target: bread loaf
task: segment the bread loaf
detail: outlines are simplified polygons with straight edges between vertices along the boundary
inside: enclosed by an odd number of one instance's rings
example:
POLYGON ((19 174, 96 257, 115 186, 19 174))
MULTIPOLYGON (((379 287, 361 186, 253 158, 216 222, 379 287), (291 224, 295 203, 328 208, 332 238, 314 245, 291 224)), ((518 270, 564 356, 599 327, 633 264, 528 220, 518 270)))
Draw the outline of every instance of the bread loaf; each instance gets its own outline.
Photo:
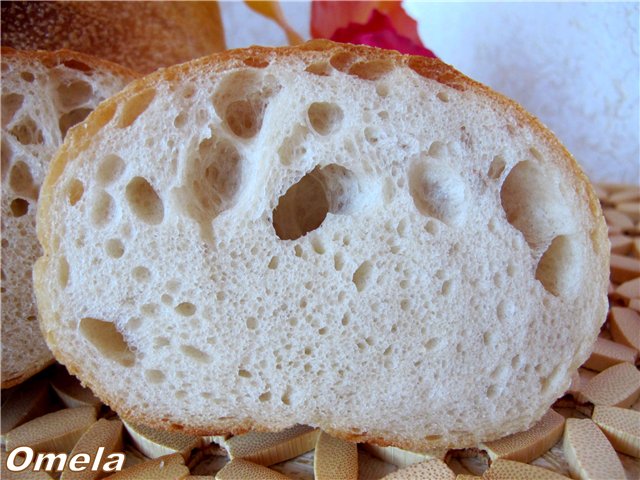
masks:
POLYGON ((311 425, 340 438, 398 446, 417 452, 438 446, 471 446, 529 428, 569 386, 571 373, 586 360, 607 310, 608 234, 594 191, 572 157, 549 131, 519 106, 437 60, 323 41, 295 47, 234 50, 166 69, 135 82, 96 109, 64 142, 49 170, 38 211, 38 233, 44 252, 33 271, 44 333, 55 356, 127 420, 203 434, 282 429, 295 424, 311 425))
POLYGON ((41 335, 32 287, 32 265, 41 252, 35 231, 35 216, 40 187, 50 160, 70 127, 83 119, 101 101, 117 92, 136 76, 133 72, 114 64, 70 51, 48 52, 23 52, 3 47, 2 52, 2 302, 2 389, 19 383, 54 361, 41 335))
POLYGON ((160 67, 172 65, 225 49, 224 35, 218 3, 214 1, 185 2, 133 1, 110 2, 106 1, 43 1, 33 2, 2 2, 2 45, 24 50, 47 50, 70 49, 109 60, 125 66, 139 72, 150 72, 160 67))

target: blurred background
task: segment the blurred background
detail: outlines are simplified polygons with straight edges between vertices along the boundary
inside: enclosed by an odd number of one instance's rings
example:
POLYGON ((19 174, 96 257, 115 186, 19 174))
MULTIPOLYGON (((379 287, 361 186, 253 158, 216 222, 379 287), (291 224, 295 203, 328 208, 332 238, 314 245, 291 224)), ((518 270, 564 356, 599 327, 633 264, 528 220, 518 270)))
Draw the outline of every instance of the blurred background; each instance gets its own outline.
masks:
MULTIPOLYGON (((578 160, 592 181, 640 184, 639 94, 640 90, 639 28, 640 10, 638 2, 592 3, 524 3, 434 2, 404 1, 404 8, 418 23, 418 30, 423 43, 440 58, 471 77, 518 101, 550 127, 578 160)), ((248 8, 244 2, 220 2, 228 49, 253 45, 287 45, 284 31, 274 23, 248 8)), ((310 39, 311 2, 305 1, 280 1, 287 22, 305 39, 310 39)))

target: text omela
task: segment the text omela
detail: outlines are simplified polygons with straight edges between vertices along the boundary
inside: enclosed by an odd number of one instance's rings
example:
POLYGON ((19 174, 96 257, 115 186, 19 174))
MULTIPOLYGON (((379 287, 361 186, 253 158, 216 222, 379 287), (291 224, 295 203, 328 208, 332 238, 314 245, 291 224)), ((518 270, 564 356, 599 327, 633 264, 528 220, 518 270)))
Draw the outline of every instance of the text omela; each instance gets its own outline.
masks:
POLYGON ((124 453, 111 453, 105 456, 105 447, 99 447, 95 455, 90 455, 86 453, 81 453, 70 455, 63 453, 35 453, 32 448, 24 446, 16 448, 9 453, 6 466, 9 471, 16 472, 20 472, 29 469, 35 471, 58 472, 66 470, 76 472, 80 472, 88 470, 95 472, 114 472, 122 470, 125 461, 125 457, 124 453))

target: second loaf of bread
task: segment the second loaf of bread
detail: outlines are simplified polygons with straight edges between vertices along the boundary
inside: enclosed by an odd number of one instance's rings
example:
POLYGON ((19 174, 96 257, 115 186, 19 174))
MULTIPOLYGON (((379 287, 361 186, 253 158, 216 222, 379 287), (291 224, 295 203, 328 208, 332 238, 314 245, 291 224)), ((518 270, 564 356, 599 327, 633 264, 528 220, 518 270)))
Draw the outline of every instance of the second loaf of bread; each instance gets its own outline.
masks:
POLYGON ((297 423, 318 426, 339 437, 422 450, 433 446, 468 446, 527 428, 567 389, 572 371, 585 360, 606 313, 608 235, 596 198, 575 161, 548 130, 519 106, 436 60, 368 48, 317 42, 294 48, 255 48, 227 52, 161 71, 133 84, 101 106, 66 138, 42 188, 37 228, 44 252, 34 271, 43 332, 56 357, 126 419, 207 434, 280 429, 297 423))

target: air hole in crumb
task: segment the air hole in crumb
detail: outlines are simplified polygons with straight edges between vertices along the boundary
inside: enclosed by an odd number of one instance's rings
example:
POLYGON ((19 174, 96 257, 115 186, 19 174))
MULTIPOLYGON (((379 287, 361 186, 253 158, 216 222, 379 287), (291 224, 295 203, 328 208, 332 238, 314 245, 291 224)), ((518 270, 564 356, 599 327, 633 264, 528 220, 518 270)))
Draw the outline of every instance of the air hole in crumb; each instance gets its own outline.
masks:
POLYGON ((310 125, 319 134, 324 136, 334 132, 339 129, 345 114, 337 104, 325 102, 315 102, 310 105, 307 112, 310 125))
POLYGON ((522 233, 528 244, 533 248, 538 248, 543 245, 547 245, 557 234, 567 229, 571 229, 573 223, 571 211, 561 195, 559 181, 552 170, 543 168, 532 161, 521 161, 509 172, 502 186, 500 194, 501 203, 510 224, 522 233))
POLYGON ((39 190, 33 179, 29 166, 25 163, 21 161, 17 161, 11 168, 9 175, 9 185, 15 194, 24 197, 36 200, 38 197, 39 190))
POLYGON ((187 392, 183 390, 179 390, 175 392, 175 395, 176 399, 181 400, 187 397, 187 392))
POLYGON ((20 73, 20 77, 25 81, 29 83, 33 82, 35 78, 33 74, 32 73, 27 71, 24 71, 20 73))
POLYGON ((258 325, 257 319, 254 317, 249 317, 246 319, 246 323, 247 329, 252 330, 256 330, 258 325))
POLYGON ((156 347, 162 347, 169 346, 170 344, 170 340, 166 337, 155 337, 153 345, 156 347))
POLYGON ((142 318, 138 317, 132 317, 127 321, 126 325, 127 329, 136 330, 140 328, 143 322, 142 318))
POLYGON ((149 280, 150 276, 150 270, 143 266, 136 266, 132 271, 132 275, 135 280, 139 282, 145 282, 149 280))
POLYGON ((493 344, 493 333, 489 331, 483 333, 483 342, 485 346, 489 346, 493 344))
POLYGON ((145 370, 145 377, 148 382, 152 384, 159 384, 165 381, 165 375, 162 371, 153 369, 148 369, 150 370, 145 370))
POLYGON ((492 179, 497 179, 501 176, 505 169, 506 163, 503 157, 498 155, 494 157, 490 165, 489 169, 487 173, 488 177, 492 179))
POLYGON ((115 214, 115 201, 109 194, 104 191, 99 191, 94 198, 91 213, 91 220, 94 226, 101 227, 107 225, 113 218, 115 214))
POLYGON ((434 350, 439 344, 440 343, 440 339, 436 337, 437 338, 432 338, 427 341, 424 345, 427 350, 430 351, 434 350))
POLYGON ((81 199, 84 193, 84 185, 80 180, 76 179, 72 179, 69 183, 67 187, 67 197, 70 205, 73 206, 81 199))
POLYGON ((167 305, 171 305, 173 302, 173 298, 171 295, 164 293, 166 294, 161 295, 161 300, 163 304, 167 305))
POLYGON ((115 259, 120 258, 123 256, 125 250, 124 245, 121 240, 117 239, 109 239, 105 245, 105 249, 107 253, 110 257, 115 259))
POLYGON ((258 398, 260 402, 268 402, 271 398, 271 392, 267 391, 267 392, 262 393, 258 398))
POLYGON ((247 370, 243 369, 239 369, 238 372, 238 376, 242 377, 243 378, 251 378, 252 376, 251 372, 247 370))
POLYGON ((277 256, 273 256, 270 261, 268 265, 268 268, 274 270, 278 268, 279 262, 279 257, 277 256))
POLYGON ((377 60, 373 60, 357 62, 353 64, 349 67, 348 73, 364 80, 377 80, 390 72, 395 68, 392 62, 388 60, 379 59, 377 60))
POLYGON ((209 355, 201 350, 191 345, 180 345, 180 349, 183 354, 200 363, 207 363, 209 360, 209 355))
POLYGON ((231 132, 239 138, 250 139, 257 135, 262 126, 263 118, 268 104, 269 98, 279 91, 281 87, 273 76, 265 75, 258 70, 244 69, 227 75, 224 77, 213 98, 214 106, 219 117, 223 119, 231 132))
POLYGON ((68 262, 64 256, 62 256, 59 261, 58 268, 58 281, 61 287, 64 288, 68 285, 69 275, 69 266, 68 262))
POLYGON ((152 88, 139 93, 128 99, 126 99, 121 111, 118 124, 118 128, 125 128, 131 126, 139 116, 143 114, 156 96, 156 90, 152 88))
POLYGON ((353 275, 352 280, 358 292, 362 292, 366 288, 370 281, 372 277, 373 271, 373 266, 370 261, 365 261, 356 269, 353 275))
POLYGON ((492 399, 496 397, 497 393, 497 389, 495 385, 491 385, 487 388, 486 393, 487 398, 492 399))
POLYGON ((294 240, 320 227, 329 212, 337 214, 344 214, 349 212, 353 207, 359 191, 359 186, 353 174, 347 169, 338 165, 332 164, 321 168, 317 167, 288 189, 286 193, 279 199, 278 204, 273 212, 273 226, 278 237, 283 240, 294 240))
POLYGON ((186 123, 188 119, 188 115, 184 112, 180 112, 174 119, 174 127, 177 128, 182 128, 186 123))
POLYGON ((344 261, 342 253, 338 252, 334 255, 334 267, 336 271, 341 271, 344 266, 344 261))
POLYGON ((108 184, 119 178, 123 173, 125 166, 124 161, 118 155, 110 154, 104 157, 98 168, 96 176, 98 181, 102 184, 108 184))
POLYGON ((175 308, 176 313, 183 316, 190 316, 194 315, 196 310, 196 306, 193 304, 189 302, 183 302, 178 305, 175 308))
POLYGON ((323 243, 321 238, 315 237, 311 240, 312 247, 315 253, 322 255, 326 252, 326 250, 323 243))
POLYGON ((312 74, 320 76, 329 76, 331 72, 331 67, 328 63, 324 62, 320 62, 311 64, 305 68, 305 71, 312 74))
POLYGON ((263 59, 259 57, 246 57, 243 61, 244 64, 250 67, 257 68, 261 68, 259 69, 265 68, 269 65, 269 61, 263 59))
POLYGON ((436 95, 437 99, 445 103, 449 102, 449 96, 447 92, 441 91, 443 92, 440 92, 436 95))
POLYGON ((369 144, 373 145, 377 144, 384 134, 382 130, 376 127, 365 127, 364 134, 365 138, 369 144))
POLYGON ((450 294, 451 292, 451 288, 452 282, 451 280, 448 280, 444 281, 441 287, 441 295, 446 296, 450 294))
POLYGON ((57 88, 58 99, 63 110, 69 110, 80 106, 89 101, 93 94, 93 88, 88 82, 81 80, 77 80, 67 84, 60 84, 57 88))
POLYGON ((446 152, 446 146, 443 142, 437 141, 435 141, 431 143, 431 144, 428 151, 428 155, 432 157, 440 159, 443 158, 446 152))
POLYGON ((466 220, 468 204, 465 183, 461 176, 442 162, 432 161, 415 162, 409 170, 409 182, 410 190, 415 206, 421 214, 438 219, 446 224, 456 226, 461 224, 466 220))
POLYGON ((546 290, 556 296, 572 294, 576 288, 578 280, 581 278, 582 266, 582 255, 578 240, 573 236, 560 235, 554 238, 548 248, 540 259, 536 270, 535 277, 543 286, 546 290))
POLYGON ((332 67, 337 70, 342 72, 346 72, 353 63, 357 60, 357 56, 347 51, 343 51, 336 53, 330 58, 329 62, 332 67))
POLYGON ((20 198, 16 198, 11 202, 10 206, 11 212, 13 217, 22 217, 28 213, 29 206, 29 202, 25 200, 20 198))
POLYGON ((129 346, 123 336, 117 329, 113 323, 93 318, 86 317, 80 320, 79 331, 104 357, 115 361, 126 367, 130 367, 134 365, 135 361, 135 357, 129 346))
POLYGON ((225 114, 225 119, 231 131, 238 137, 248 139, 254 137, 259 131, 262 125, 262 121, 265 105, 261 102, 246 100, 239 100, 228 104, 225 114))
POLYGON ((388 96, 390 92, 390 88, 388 84, 386 83, 380 83, 376 84, 376 92, 380 97, 384 98, 388 96))
POLYGON ((215 218, 231 204, 238 190, 241 179, 241 156, 233 143, 226 139, 214 136, 201 140, 198 146, 197 155, 190 159, 186 171, 185 185, 177 190, 178 198, 187 215, 197 221, 200 225, 201 233, 204 237, 212 237, 211 222, 215 218))
POLYGON ((22 106, 24 100, 24 96, 20 94, 14 93, 7 94, 3 94, 1 98, 1 122, 3 128, 7 126, 13 119, 17 111, 19 111, 22 106))
POLYGON ((62 138, 65 138, 67 134, 69 129, 86 119, 87 116, 91 113, 92 109, 88 108, 77 108, 66 113, 60 116, 58 123, 60 131, 62 138))
POLYGON ((126 187, 126 198, 131 209, 136 216, 144 222, 152 225, 156 225, 162 222, 164 215, 164 206, 162 201, 154 189, 145 178, 137 176, 133 178, 126 187))

